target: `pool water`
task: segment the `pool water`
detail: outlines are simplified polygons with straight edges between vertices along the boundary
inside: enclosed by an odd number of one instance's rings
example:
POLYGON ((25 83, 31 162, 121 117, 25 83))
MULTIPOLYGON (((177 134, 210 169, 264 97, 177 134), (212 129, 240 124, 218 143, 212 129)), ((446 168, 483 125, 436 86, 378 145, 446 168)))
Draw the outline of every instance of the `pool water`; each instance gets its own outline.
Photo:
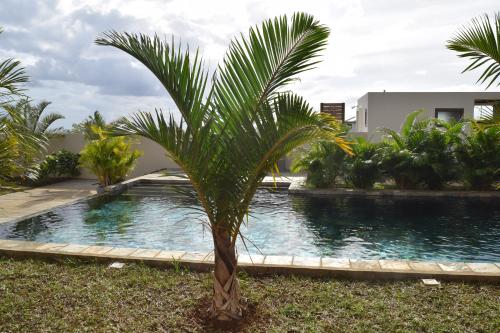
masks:
MULTIPOLYGON (((368 259, 401 259, 482 262, 500 262, 500 199, 416 199, 337 197, 312 197, 289 195, 287 191, 261 189, 257 193, 251 206, 248 226, 242 227, 242 233, 248 238, 245 242, 249 252, 275 255, 323 256, 368 259)), ((204 224, 206 218, 194 199, 164 185, 136 186, 119 196, 104 197, 55 209, 51 212, 16 223, 0 224, 0 238, 48 242, 87 244, 208 252, 213 248, 211 234, 204 224)), ((247 251, 240 239, 238 246, 240 253, 247 251)))

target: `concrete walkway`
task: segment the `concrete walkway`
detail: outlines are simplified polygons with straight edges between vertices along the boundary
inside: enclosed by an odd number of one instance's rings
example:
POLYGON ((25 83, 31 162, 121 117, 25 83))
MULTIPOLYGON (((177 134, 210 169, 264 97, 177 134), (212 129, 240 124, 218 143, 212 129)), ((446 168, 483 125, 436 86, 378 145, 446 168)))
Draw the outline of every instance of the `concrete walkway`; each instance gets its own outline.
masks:
POLYGON ((23 191, 2 195, 0 195, 0 223, 3 223, 46 211, 58 206, 71 203, 91 196, 96 194, 96 180, 91 180, 75 179, 23 191))

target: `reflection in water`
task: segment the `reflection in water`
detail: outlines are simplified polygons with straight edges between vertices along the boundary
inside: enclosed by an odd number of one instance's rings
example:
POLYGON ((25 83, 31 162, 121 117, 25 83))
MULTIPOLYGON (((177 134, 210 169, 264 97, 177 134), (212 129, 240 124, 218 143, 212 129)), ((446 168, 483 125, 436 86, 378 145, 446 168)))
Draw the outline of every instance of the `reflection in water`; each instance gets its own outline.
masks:
MULTIPOLYGON (((263 190, 258 191, 251 206, 249 224, 241 229, 250 241, 246 243, 252 253, 277 254, 316 255, 357 258, 401 258, 431 260, 472 261, 500 262, 500 205, 498 200, 435 199, 415 199, 336 197, 332 198, 293 196, 284 191, 263 190)), ((195 199, 163 186, 141 186, 117 197, 106 197, 57 209, 41 216, 17 223, 0 225, 0 238, 35 240, 41 242, 60 242, 197 251, 212 251, 211 235, 202 227, 206 219, 195 199)), ((244 251, 243 243, 239 243, 239 251, 244 251)))

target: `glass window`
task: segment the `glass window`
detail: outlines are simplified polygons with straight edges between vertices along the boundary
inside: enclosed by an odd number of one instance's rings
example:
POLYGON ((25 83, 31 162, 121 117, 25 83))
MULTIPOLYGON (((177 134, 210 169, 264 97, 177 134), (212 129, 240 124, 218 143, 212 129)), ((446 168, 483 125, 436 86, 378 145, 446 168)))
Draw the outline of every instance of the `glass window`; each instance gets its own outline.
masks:
POLYGON ((452 108, 436 108, 435 111, 435 116, 436 118, 447 122, 458 121, 462 119, 464 113, 464 109, 452 108))

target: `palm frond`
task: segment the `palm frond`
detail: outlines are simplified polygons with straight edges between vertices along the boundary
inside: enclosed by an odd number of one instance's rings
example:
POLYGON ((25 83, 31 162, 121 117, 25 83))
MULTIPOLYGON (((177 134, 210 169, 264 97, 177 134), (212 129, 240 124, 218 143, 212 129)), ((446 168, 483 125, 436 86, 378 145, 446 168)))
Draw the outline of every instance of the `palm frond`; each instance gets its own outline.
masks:
MULTIPOLYGON (((487 88, 494 84, 500 76, 500 12, 496 12, 493 23, 487 14, 481 17, 473 19, 469 26, 465 26, 460 29, 453 38, 447 42, 447 48, 459 53, 458 57, 469 58, 473 61, 462 71, 464 72, 474 70, 480 67, 485 68, 483 72, 478 79, 476 83, 483 83, 487 82, 487 88)), ((500 80, 496 85, 500 85, 500 80)))

